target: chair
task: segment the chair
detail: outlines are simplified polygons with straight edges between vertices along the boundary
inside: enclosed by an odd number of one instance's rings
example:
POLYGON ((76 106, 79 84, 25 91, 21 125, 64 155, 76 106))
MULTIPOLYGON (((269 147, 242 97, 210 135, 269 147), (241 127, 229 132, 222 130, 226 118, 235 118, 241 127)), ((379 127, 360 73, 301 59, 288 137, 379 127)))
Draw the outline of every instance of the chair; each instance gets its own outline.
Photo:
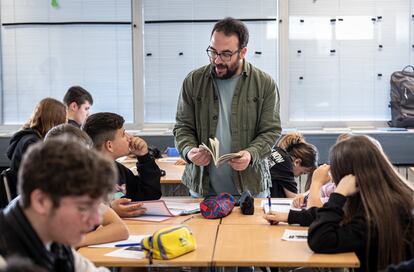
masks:
POLYGON ((11 191, 9 178, 10 168, 7 169, 2 171, 0 175, 1 178, 0 183, 0 208, 3 208, 7 206, 9 202, 13 199, 11 191))

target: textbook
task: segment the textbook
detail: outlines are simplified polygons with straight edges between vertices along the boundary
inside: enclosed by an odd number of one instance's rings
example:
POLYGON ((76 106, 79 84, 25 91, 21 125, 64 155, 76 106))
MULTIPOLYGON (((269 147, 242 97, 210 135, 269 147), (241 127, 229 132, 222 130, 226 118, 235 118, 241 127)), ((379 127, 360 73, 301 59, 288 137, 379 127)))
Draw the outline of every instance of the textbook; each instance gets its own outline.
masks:
POLYGON ((206 144, 202 143, 199 147, 201 149, 208 151, 211 155, 215 166, 217 167, 222 163, 226 162, 234 158, 238 158, 241 157, 241 153, 230 153, 219 156, 219 140, 216 138, 213 139, 211 137, 209 140, 211 148, 209 148, 206 144))

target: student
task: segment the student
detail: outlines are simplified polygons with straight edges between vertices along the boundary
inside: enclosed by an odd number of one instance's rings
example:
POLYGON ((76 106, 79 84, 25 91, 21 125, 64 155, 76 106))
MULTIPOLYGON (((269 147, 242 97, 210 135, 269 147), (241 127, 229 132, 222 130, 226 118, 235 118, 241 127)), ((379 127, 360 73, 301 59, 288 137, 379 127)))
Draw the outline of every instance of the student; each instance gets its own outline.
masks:
POLYGON ((69 88, 64 97, 63 100, 66 105, 68 109, 68 123, 77 127, 80 128, 81 126, 89 115, 90 109, 93 103, 93 99, 91 94, 83 88, 79 86, 73 86, 69 88))
MULTIPOLYGON (((75 247, 77 248, 90 245, 99 244, 122 240, 126 239, 130 236, 126 225, 116 213, 114 210, 102 203, 101 202, 100 207, 103 214, 103 219, 101 225, 97 229, 86 234, 80 242, 75 247)), ((90 137, 85 132, 74 126, 69 124, 61 124, 49 130, 45 137, 45 141, 64 135, 71 137, 81 144, 83 144, 89 148, 93 148, 93 143, 90 137)))
MULTIPOLYGON (((326 203, 329 199, 330 194, 335 191, 336 185, 332 181, 328 174, 319 178, 312 179, 309 190, 303 194, 299 194, 293 199, 292 207, 299 208, 322 207, 324 203, 326 203)), ((349 133, 344 133, 337 136, 336 143, 350 138, 353 135, 349 133)), ((382 148, 378 141, 372 138, 373 142, 375 140, 379 147, 382 151, 382 148)))
POLYGON ((71 246, 75 245, 81 241, 82 237, 100 223, 101 215, 99 210, 100 204, 113 189, 116 178, 116 170, 112 161, 107 159, 96 151, 90 150, 83 145, 67 139, 51 139, 46 142, 39 142, 30 147, 23 159, 19 174, 19 196, 10 203, 8 207, 0 212, 0 255, 7 257, 18 255, 24 258, 28 258, 35 264, 49 271, 110 271, 105 268, 95 268, 93 264, 75 251, 71 246))
POLYGON ((296 182, 294 178, 301 175, 311 173, 317 166, 318 156, 318 152, 315 146, 306 142, 302 134, 298 133, 288 133, 280 138, 268 159, 268 163, 270 170, 272 185, 270 192, 271 197, 286 197, 291 198, 295 197, 298 191, 296 182))
POLYGON ((126 190, 125 198, 123 198, 112 201, 111 206, 121 217, 137 216, 146 212, 141 207, 142 203, 138 203, 131 205, 124 205, 132 200, 135 201, 152 200, 161 198, 161 188, 160 183, 161 171, 153 158, 149 155, 147 143, 141 138, 128 135, 123 127, 124 123, 123 117, 114 113, 103 112, 101 113, 96 113, 88 117, 84 124, 83 129, 93 140, 95 148, 107 156, 115 160, 120 157, 128 155, 130 153, 134 154, 138 160, 136 165, 139 175, 135 176, 132 171, 117 161, 116 163, 119 175, 118 185, 121 186, 125 184, 126 190))
POLYGON ((16 196, 17 175, 23 155, 29 146, 38 141, 44 138, 49 129, 59 124, 66 123, 67 119, 66 106, 59 101, 52 98, 45 98, 40 101, 35 108, 29 120, 22 127, 22 129, 17 132, 12 136, 7 152, 7 157, 11 160, 10 173, 9 179, 10 179, 12 197, 16 196))
MULTIPOLYGON (((323 176, 329 169, 333 182, 338 185, 326 204, 321 208, 313 208, 301 212, 300 216, 307 214, 310 223, 308 238, 308 243, 311 249, 318 253, 326 253, 355 252, 361 262, 361 271, 377 271, 385 268, 389 264, 401 262, 414 256, 414 244, 413 211, 414 205, 412 188, 395 170, 385 155, 372 140, 364 136, 354 136, 349 139, 338 143, 331 149, 330 156, 331 167, 318 168, 314 174, 320 171, 323 176)), ((289 218, 289 223, 297 223, 300 219, 289 218)), ((288 213, 290 218, 292 213, 288 213)))

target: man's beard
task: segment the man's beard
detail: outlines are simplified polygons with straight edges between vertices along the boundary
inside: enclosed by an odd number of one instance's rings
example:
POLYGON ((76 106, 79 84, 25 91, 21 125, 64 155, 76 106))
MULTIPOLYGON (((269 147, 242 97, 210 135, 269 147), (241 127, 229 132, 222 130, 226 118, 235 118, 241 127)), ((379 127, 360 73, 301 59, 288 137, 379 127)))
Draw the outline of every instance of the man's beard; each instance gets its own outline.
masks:
POLYGON ((216 64, 218 65, 213 64, 213 73, 217 79, 228 79, 234 76, 240 66, 240 61, 238 60, 233 66, 229 67, 229 65, 225 64, 216 64), (227 70, 225 74, 221 76, 217 75, 216 70, 216 66, 219 68, 226 68, 226 70, 227 70))

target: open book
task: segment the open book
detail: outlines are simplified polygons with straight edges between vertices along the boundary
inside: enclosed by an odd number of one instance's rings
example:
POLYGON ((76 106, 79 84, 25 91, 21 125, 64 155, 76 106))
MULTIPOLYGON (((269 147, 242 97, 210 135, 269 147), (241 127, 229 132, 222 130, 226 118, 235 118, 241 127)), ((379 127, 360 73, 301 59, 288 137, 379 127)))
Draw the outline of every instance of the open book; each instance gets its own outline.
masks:
MULTIPOLYGON (((140 201, 143 203, 142 208, 145 208, 146 210, 145 214, 137 217, 125 218, 129 220, 134 220, 153 221, 158 222, 163 221, 175 216, 186 215, 194 213, 200 212, 199 203, 178 203, 170 201, 158 200, 152 200, 148 201, 140 201)), ((130 202, 126 204, 129 205, 133 204, 138 202, 130 202)))
POLYGON ((241 157, 241 153, 230 153, 219 156, 219 140, 216 138, 213 139, 211 138, 209 139, 211 148, 210 148, 205 144, 203 143, 198 147, 207 151, 211 154, 214 164, 216 167, 225 162, 234 158, 238 158, 241 157))

